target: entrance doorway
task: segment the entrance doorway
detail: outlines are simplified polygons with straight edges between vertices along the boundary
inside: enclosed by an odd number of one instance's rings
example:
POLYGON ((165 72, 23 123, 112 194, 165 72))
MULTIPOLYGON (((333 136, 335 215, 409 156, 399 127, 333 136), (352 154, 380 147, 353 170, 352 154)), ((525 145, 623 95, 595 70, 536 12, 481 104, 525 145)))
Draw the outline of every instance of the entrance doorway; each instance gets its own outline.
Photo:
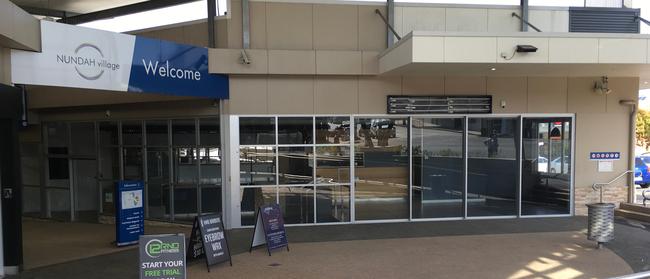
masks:
POLYGON ((97 164, 96 160, 84 159, 72 159, 73 185, 73 196, 72 196, 74 212, 72 219, 73 221, 90 222, 97 222, 99 214, 99 200, 100 196, 99 189, 97 182, 97 164))

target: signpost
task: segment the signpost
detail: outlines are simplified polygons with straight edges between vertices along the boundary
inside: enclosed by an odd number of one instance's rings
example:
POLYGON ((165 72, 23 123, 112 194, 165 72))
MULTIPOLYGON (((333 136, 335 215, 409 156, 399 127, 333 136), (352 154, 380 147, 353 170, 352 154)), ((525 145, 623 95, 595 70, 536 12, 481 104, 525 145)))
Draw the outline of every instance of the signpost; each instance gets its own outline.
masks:
POLYGON ((272 204, 259 207, 259 208, 256 214, 256 223, 251 246, 249 252, 252 252, 253 248, 266 244, 269 255, 271 257, 271 250, 278 249, 284 247, 286 247, 289 252, 288 240, 287 240, 283 217, 280 208, 278 204, 272 204))
POLYGON ((144 218, 143 195, 144 189, 142 181, 121 181, 117 183, 116 221, 116 246, 123 246, 137 244, 139 236, 144 235, 144 218))
POLYGON ((193 226, 189 244, 188 247, 188 254, 190 259, 197 259, 203 256, 205 257, 208 273, 210 270, 210 266, 223 262, 230 261, 230 265, 232 266, 232 261, 223 224, 223 219, 221 214, 210 214, 210 215, 196 216, 193 226))
POLYGON ((186 279, 185 247, 185 238, 184 234, 172 234, 170 235, 142 235, 139 239, 140 279, 186 279))

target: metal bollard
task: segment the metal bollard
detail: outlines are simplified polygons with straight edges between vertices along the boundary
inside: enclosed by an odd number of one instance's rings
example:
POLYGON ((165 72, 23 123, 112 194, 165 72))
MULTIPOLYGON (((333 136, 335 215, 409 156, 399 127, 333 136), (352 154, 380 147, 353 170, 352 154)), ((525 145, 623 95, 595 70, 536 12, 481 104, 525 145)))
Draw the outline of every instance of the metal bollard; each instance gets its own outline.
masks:
POLYGON ((597 248, 600 249, 604 243, 614 239, 614 213, 615 205, 612 203, 594 203, 590 204, 587 204, 588 210, 588 240, 598 241, 597 248))

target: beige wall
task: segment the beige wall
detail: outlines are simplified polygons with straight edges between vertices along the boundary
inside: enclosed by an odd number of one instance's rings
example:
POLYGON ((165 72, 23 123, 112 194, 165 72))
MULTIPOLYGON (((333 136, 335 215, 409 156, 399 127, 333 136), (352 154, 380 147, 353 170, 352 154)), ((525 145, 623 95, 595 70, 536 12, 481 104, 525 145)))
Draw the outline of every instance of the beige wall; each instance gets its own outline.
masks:
MULTIPOLYGON (((638 90, 638 78, 610 78, 609 83, 612 93, 606 96, 593 93, 593 84, 599 77, 578 78, 568 77, 431 77, 427 76, 379 77, 269 76, 231 76, 231 98, 227 103, 230 114, 386 114, 386 95, 493 95, 493 113, 576 113, 576 132, 575 165, 576 213, 586 214, 586 203, 597 201, 598 195, 591 190, 593 182, 606 182, 627 169, 629 109, 618 104, 621 99, 637 100, 638 90), (587 159, 591 151, 616 151, 622 154, 621 160, 615 162, 614 173, 597 173, 596 163, 587 159), (501 101, 505 101, 505 108, 500 107, 501 101)), ((621 180, 605 192, 606 200, 616 202, 625 201, 626 193, 625 181, 621 180)))
POLYGON ((9 85, 11 84, 11 80, 10 49, 0 47, 0 83, 9 85))
POLYGON ((40 21, 8 0, 0 0, 0 47, 4 47, 34 51, 40 51, 41 47, 40 36, 40 21))

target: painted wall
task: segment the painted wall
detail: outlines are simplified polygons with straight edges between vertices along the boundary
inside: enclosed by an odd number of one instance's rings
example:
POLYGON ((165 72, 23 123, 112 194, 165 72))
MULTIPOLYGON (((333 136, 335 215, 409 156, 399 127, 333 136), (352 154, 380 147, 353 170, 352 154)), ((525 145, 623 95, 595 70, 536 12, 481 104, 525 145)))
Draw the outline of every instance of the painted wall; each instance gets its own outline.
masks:
MULTIPOLYGON (((586 214, 586 203, 598 201, 598 193, 591 191, 591 185, 595 182, 606 182, 627 169, 627 149, 629 138, 629 117, 630 109, 617 103, 623 99, 636 100, 638 92, 638 78, 609 78, 609 85, 613 92, 609 95, 597 95, 592 88, 598 77, 575 78, 571 77, 442 77, 418 76, 374 77, 281 76, 231 76, 231 99, 226 102, 230 114, 386 114, 386 95, 493 95, 494 113, 576 113, 575 184, 576 214, 586 214), (614 173, 598 173, 596 163, 587 159, 591 151, 617 151, 622 153, 622 159, 615 162, 614 173), (506 102, 505 109, 500 106, 501 100, 506 102)), ((621 180, 605 192, 605 200, 613 202, 626 201, 626 182, 621 180)))
POLYGON ((11 85, 11 80, 10 49, 0 47, 0 83, 8 85, 11 85))

